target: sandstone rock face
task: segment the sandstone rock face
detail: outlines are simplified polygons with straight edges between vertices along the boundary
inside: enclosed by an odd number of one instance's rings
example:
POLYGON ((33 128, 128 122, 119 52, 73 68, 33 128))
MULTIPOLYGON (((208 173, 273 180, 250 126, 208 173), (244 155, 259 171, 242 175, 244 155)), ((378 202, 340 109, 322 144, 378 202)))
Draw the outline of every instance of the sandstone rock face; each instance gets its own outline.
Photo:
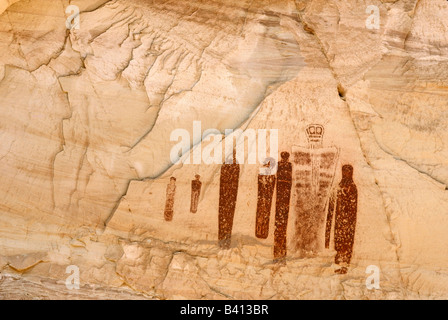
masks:
POLYGON ((98 0, 94 1, 0 0, 0 167, 2 178, 0 185, 0 298, 69 299, 437 299, 448 298, 448 188, 448 1, 440 0, 357 1, 353 0, 203 1, 98 0), (268 208, 267 237, 256 238, 256 215, 260 202, 260 168, 266 154, 274 157, 272 175, 276 175, 272 207, 268 208), (281 151, 290 153, 291 196, 285 228, 286 256, 274 260, 274 248, 280 227, 277 207, 288 185, 277 170, 281 151), (218 160, 231 159, 234 135, 236 139, 238 185, 223 192, 226 179, 233 179, 218 160), (196 213, 190 212, 192 180, 199 174, 201 183, 196 213), (229 247, 222 247, 220 226, 224 220, 232 225, 229 247), (353 167, 352 181, 343 175, 344 164, 353 167), (346 197, 351 183, 356 184, 356 198, 346 197), (176 156, 182 137, 188 137, 180 158, 176 156), (334 199, 333 224, 326 222, 334 199), (317 245, 304 245, 304 233, 317 245), (309 223, 309 233, 296 229, 309 223), (230 197, 237 191, 234 211, 230 197), (328 248, 323 247, 327 227, 328 248), (354 227, 352 234, 340 226, 354 227), (348 218, 352 209, 357 219, 348 218), (266 143, 260 138, 268 132, 266 143))

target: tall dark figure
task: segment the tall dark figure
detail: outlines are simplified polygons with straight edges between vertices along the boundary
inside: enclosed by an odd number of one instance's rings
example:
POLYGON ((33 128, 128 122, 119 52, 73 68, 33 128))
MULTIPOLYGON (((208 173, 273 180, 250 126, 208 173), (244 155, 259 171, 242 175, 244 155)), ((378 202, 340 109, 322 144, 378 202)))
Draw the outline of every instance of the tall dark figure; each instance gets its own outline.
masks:
POLYGON ((278 260, 284 258, 286 255, 287 247, 286 249, 287 240, 286 236, 290 202, 290 198, 292 182, 292 165, 289 159, 290 154, 287 152, 281 152, 281 159, 278 164, 277 177, 276 200, 275 228, 274 235, 274 259, 278 260))
POLYGON ((334 240, 335 250, 336 250, 335 263, 341 267, 334 272, 336 273, 345 274, 350 263, 352 256, 354 241, 355 229, 357 217, 357 196, 358 198, 357 188, 353 180, 353 167, 350 165, 344 165, 342 168, 342 179, 337 188, 330 198, 328 209, 325 240, 325 247, 329 249, 332 220, 334 211, 335 211, 334 240))
POLYGON ((267 159, 263 169, 265 170, 258 175, 258 195, 256 217, 256 222, 255 233, 257 238, 266 239, 269 233, 269 225, 273 194, 275 186, 275 182, 276 178, 274 174, 271 174, 271 161, 276 161, 273 159, 267 159))
POLYGON ((192 180, 191 185, 191 201, 190 212, 192 213, 196 213, 197 211, 201 189, 202 183, 200 180, 200 175, 195 175, 195 180, 192 180))
POLYGON ((218 234, 219 246, 224 249, 229 249, 231 244, 231 237, 238 190, 239 176, 240 169, 236 159, 236 153, 234 149, 233 156, 233 162, 231 159, 227 159, 225 164, 223 164, 221 168, 220 181, 219 213, 219 230, 218 234))

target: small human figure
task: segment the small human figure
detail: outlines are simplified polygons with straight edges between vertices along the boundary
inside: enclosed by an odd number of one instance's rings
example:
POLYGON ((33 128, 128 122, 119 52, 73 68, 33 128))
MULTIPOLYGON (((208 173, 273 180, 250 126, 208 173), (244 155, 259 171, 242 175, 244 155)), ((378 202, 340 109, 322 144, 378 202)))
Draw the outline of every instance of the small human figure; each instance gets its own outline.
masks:
POLYGON ((171 221, 173 218, 173 214, 174 200, 176 187, 175 182, 176 184, 176 179, 175 177, 171 177, 166 189, 166 200, 164 213, 164 217, 166 221, 171 221))
POLYGON ((332 220, 333 218, 333 213, 335 210, 334 243, 336 252, 335 263, 341 266, 335 273, 346 274, 352 257, 354 241, 355 229, 357 217, 357 196, 358 198, 357 188, 353 180, 353 167, 350 165, 344 165, 342 168, 342 179, 335 191, 331 195, 328 208, 325 241, 325 247, 329 249, 332 220))
POLYGON ((256 217, 256 224, 255 233, 257 238, 266 239, 269 233, 269 223, 272 203, 272 199, 274 190, 276 177, 271 172, 271 163, 275 159, 266 159, 266 163, 264 165, 264 171, 258 175, 258 195, 256 217))
POLYGON ((195 180, 192 180, 191 185, 191 201, 190 212, 192 213, 196 213, 197 211, 200 193, 201 191, 202 182, 200 180, 200 175, 196 174, 195 176, 195 180))
POLYGON ((220 183, 219 212, 218 221, 219 219, 219 229, 218 236, 219 246, 224 249, 229 249, 231 244, 231 236, 233 225, 234 214, 235 210, 238 190, 239 176, 240 169, 236 159, 236 153, 234 149, 233 154, 233 160, 229 159, 221 166, 220 183))
POLYGON ((279 260, 286 257, 287 249, 287 240, 286 236, 290 203, 290 198, 292 183, 292 165, 289 159, 290 154, 287 152, 281 152, 281 159, 278 164, 277 175, 276 202, 275 227, 274 236, 274 259, 279 260))

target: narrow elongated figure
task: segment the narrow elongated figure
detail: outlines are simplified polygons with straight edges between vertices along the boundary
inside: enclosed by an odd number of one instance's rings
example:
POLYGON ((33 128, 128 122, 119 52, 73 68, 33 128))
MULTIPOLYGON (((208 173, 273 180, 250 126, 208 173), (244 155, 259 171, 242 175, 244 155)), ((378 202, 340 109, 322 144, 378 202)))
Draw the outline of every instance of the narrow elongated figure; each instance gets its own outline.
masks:
POLYGON ((164 217, 166 221, 171 221, 173 218, 173 214, 174 200, 176 187, 175 182, 176 182, 176 178, 171 176, 170 181, 171 182, 167 185, 166 192, 166 200, 164 213, 164 217))
POLYGON ((236 153, 234 149, 233 156, 233 160, 227 161, 221 166, 220 183, 219 210, 218 222, 219 224, 218 236, 219 246, 224 249, 229 249, 231 244, 231 236, 233 225, 234 214, 235 210, 238 191, 239 175, 240 170, 239 165, 236 160, 236 153))
POLYGON ((191 199, 190 212, 192 213, 196 213, 197 211, 200 193, 201 191, 202 182, 200 180, 200 175, 195 175, 195 180, 192 180, 191 185, 191 199))
POLYGON ((278 164, 277 177, 276 200, 275 226, 274 237, 274 259, 281 259, 285 257, 287 252, 287 238, 286 236, 290 203, 290 198, 292 183, 292 165, 289 159, 290 154, 287 152, 281 152, 281 159, 278 164))
POLYGON ((330 243, 331 227, 334 213, 335 218, 334 231, 334 244, 336 252, 335 263, 342 267, 334 271, 337 273, 345 274, 350 263, 352 256, 357 216, 357 201, 358 195, 357 188, 353 180, 353 167, 350 165, 344 165, 342 168, 342 179, 338 186, 330 198, 328 209, 325 239, 325 247, 329 248, 330 243))
POLYGON ((266 239, 269 233, 269 225, 273 194, 275 185, 276 176, 271 173, 269 160, 264 166, 265 172, 258 174, 258 195, 256 217, 256 224, 255 233, 257 238, 266 239))

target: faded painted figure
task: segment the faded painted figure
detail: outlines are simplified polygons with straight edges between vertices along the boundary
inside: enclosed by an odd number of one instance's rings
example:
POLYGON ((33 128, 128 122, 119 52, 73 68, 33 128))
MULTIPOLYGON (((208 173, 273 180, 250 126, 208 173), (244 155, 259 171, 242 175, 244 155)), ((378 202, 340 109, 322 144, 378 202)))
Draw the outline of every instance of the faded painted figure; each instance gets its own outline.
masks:
POLYGON ((192 213, 196 213, 197 211, 201 189, 202 183, 200 180, 200 175, 195 175, 195 180, 192 180, 191 185, 191 199, 190 212, 192 213))
POLYGON ((218 220, 219 226, 218 238, 220 248, 229 249, 231 244, 231 237, 238 190, 240 167, 236 160, 236 153, 234 150, 233 155, 233 160, 229 159, 221 166, 220 183, 219 210, 219 215, 218 220))
POLYGON ((276 202, 275 224, 274 239, 274 259, 278 260, 286 257, 287 251, 287 235, 286 237, 290 203, 290 198, 292 183, 292 165, 289 159, 290 154, 287 152, 281 152, 281 159, 278 164, 277 175, 276 202))
POLYGON ((175 182, 176 184, 176 178, 171 176, 170 181, 171 182, 167 185, 166 192, 166 200, 164 213, 164 217, 166 221, 170 221, 173 219, 173 215, 174 201, 176 187, 175 182))
POLYGON ((329 249, 333 215, 335 216, 334 233, 334 245, 336 252, 335 263, 342 267, 334 271, 337 273, 346 274, 352 257, 357 216, 357 201, 358 195, 357 188, 353 180, 353 167, 350 165, 344 165, 342 168, 342 179, 337 188, 330 198, 328 209, 326 229, 325 247, 329 249))
POLYGON ((268 159, 264 166, 264 171, 258 175, 258 195, 256 217, 256 222, 255 233, 257 238, 266 239, 269 233, 269 225, 273 194, 275 185, 276 178, 274 174, 271 174, 271 162, 276 160, 268 160, 268 159))
POLYGON ((308 148, 293 146, 293 171, 295 198, 294 205, 295 217, 293 241, 295 249, 300 257, 313 257, 323 251, 325 239, 326 215, 326 207, 333 182, 338 156, 338 149, 335 147, 323 147, 323 139, 324 129, 322 125, 314 124, 308 126, 306 130, 309 145, 308 148))

